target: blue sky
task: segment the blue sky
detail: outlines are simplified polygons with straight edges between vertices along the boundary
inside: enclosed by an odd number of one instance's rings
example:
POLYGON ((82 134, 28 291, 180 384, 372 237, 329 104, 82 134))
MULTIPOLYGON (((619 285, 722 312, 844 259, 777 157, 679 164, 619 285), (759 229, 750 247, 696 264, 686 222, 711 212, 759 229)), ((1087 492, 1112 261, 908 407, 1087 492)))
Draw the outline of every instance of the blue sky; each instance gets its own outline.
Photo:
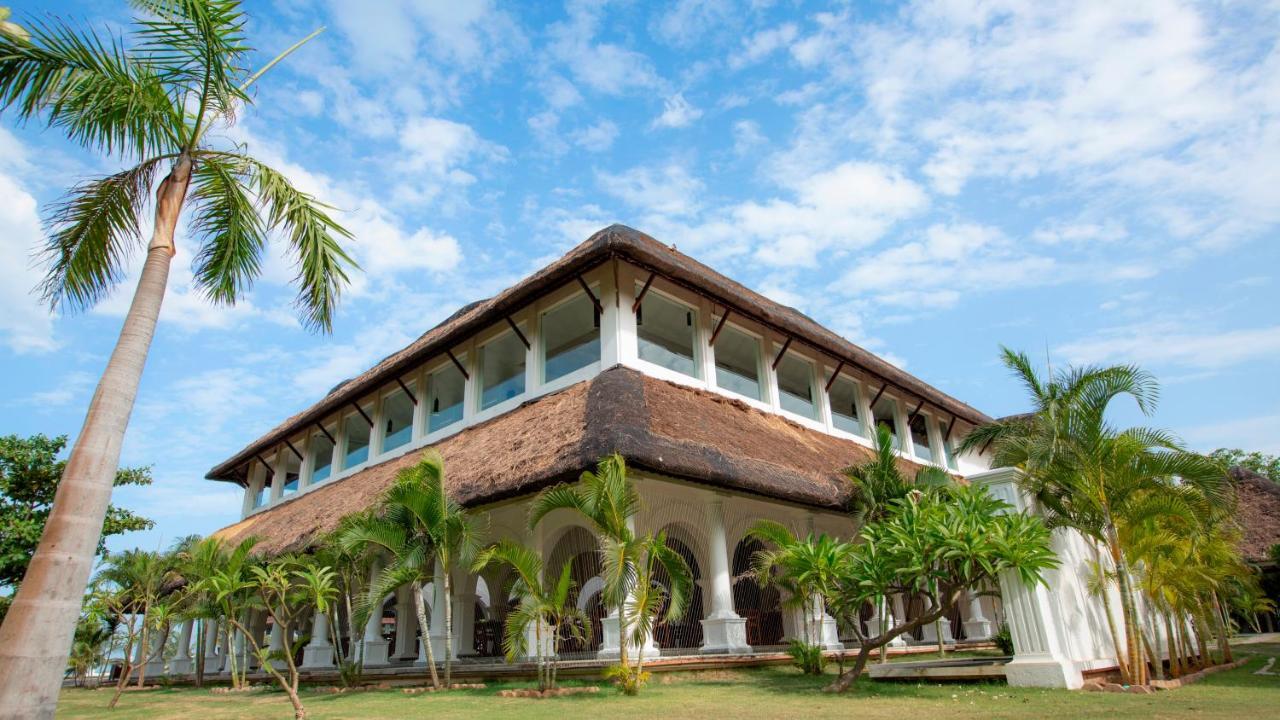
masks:
MULTIPOLYGON (((1001 343, 1062 362, 1137 362, 1163 380, 1163 401, 1152 423, 1173 429, 1199 450, 1225 445, 1280 452, 1280 237, 1280 3, 941 1, 888 6, 789 2, 525 3, 282 1, 247 3, 253 44, 270 55, 322 24, 329 30, 266 77, 237 127, 218 131, 222 142, 241 142, 341 211, 364 271, 344 298, 332 336, 308 335, 290 310, 289 263, 275 257, 247 299, 232 309, 210 307, 189 290, 191 246, 181 238, 170 291, 124 450, 124 463, 155 465, 155 486, 117 492, 117 501, 157 520, 157 529, 114 540, 112 548, 166 546, 178 535, 211 531, 237 519, 241 496, 235 487, 201 480, 207 469, 333 386, 407 343, 463 303, 495 293, 615 220, 633 225, 816 319, 993 416, 1023 410, 1023 396, 995 360, 1001 343)), ((41 237, 39 210, 77 180, 117 166, 69 145, 52 132, 0 120, 0 433, 75 433, 121 322, 136 274, 108 301, 88 313, 53 317, 28 294, 41 275, 29 258, 41 237)), ((50 12, 119 32, 129 18, 124 2, 9 1, 18 13, 50 12)))

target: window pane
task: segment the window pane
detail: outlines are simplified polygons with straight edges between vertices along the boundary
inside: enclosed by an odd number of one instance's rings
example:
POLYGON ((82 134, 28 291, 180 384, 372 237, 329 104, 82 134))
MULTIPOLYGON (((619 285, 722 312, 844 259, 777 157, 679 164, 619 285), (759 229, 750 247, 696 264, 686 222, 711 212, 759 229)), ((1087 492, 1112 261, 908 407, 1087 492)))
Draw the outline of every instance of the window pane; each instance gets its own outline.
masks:
POLYGON ((310 483, 314 484, 322 482, 330 478, 332 469, 333 444, 324 433, 317 432, 311 436, 309 448, 312 461, 312 467, 310 483))
POLYGON ((514 332, 508 332, 480 349, 481 373, 481 409, 485 409, 522 394, 525 388, 525 348, 523 343, 514 332))
POLYGON ((382 451, 386 452, 404 445, 411 439, 414 406, 407 394, 400 390, 397 390, 383 400, 382 418, 384 431, 382 451))
POLYGON ((717 337, 714 349, 716 372, 716 382, 719 387, 756 400, 762 400, 761 386, 759 380, 759 367, 760 345, 758 339, 725 325, 717 337))
POLYGON ((896 449, 900 447, 896 422, 896 404, 893 399, 886 397, 882 397, 875 405, 872 409, 874 423, 877 428, 881 425, 886 425, 892 434, 892 446, 896 449))
POLYGON ((651 292, 644 296, 637 318, 638 354, 641 359, 689 376, 698 377, 694 347, 694 313, 691 309, 651 292))
POLYGON ((788 353, 782 359, 777 368, 780 405, 784 410, 813 419, 817 417, 816 407, 813 390, 812 367, 810 363, 788 353))
POLYGON ((271 478, 267 477, 256 493, 254 499, 254 508, 258 508, 267 504, 270 499, 272 485, 271 478))
POLYGON ((943 446, 946 464, 947 467, 952 470, 958 470, 958 465, 950 440, 943 440, 943 446))
POLYGON ((549 382, 598 361, 600 357, 600 330, 594 306, 590 299, 583 294, 543 314, 541 326, 544 352, 544 382, 549 382))
POLYGON ((860 435, 864 435, 864 430, 859 416, 858 401, 858 390, 856 382, 844 376, 838 376, 831 386, 829 396, 831 407, 833 427, 843 431, 860 435))
MULTIPOLYGON (((299 487, 301 463, 297 456, 290 450, 286 455, 285 481, 282 490, 282 497, 297 491, 299 487)), ((298 443, 294 442, 295 447, 298 443)))
POLYGON ((428 432, 436 431, 462 420, 465 389, 465 379, 461 371, 455 366, 451 364, 429 375, 428 418, 428 432))
POLYGON ((932 462, 934 457, 928 435, 927 424, 927 420, 925 416, 921 414, 916 414, 910 424, 911 433, 915 455, 924 460, 932 462))
POLYGON ((370 436, 370 428, 364 417, 358 413, 346 417, 344 421, 344 428, 347 442, 344 468, 350 468, 365 462, 368 458, 368 448, 370 436))

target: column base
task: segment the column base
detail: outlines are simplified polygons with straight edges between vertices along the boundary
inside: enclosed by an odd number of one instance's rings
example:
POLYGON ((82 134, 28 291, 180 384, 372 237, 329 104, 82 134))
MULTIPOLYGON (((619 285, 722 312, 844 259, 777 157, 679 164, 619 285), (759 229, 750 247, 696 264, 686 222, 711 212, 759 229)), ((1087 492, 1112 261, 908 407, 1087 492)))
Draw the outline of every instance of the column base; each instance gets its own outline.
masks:
POLYGON ((329 669, 335 666, 334 648, 330 645, 314 646, 309 644, 304 647, 303 659, 301 668, 306 669, 329 669))
POLYGON ((1015 687, 1033 687, 1079 689, 1083 684, 1083 674, 1070 661, 1055 658, 1049 655, 1035 655, 1028 657, 1016 657, 1012 661, 1003 666, 1008 685, 1015 687))
POLYGON ((192 674, 194 667, 193 659, 189 658, 175 658, 170 664, 170 674, 177 676, 192 674))
POLYGON ((163 661, 154 661, 146 663, 145 669, 148 678, 160 677, 165 675, 165 667, 163 661))
POLYGON ((382 666, 389 664, 389 642, 385 640, 364 640, 364 649, 363 662, 366 667, 382 666))
POLYGON ((822 622, 821 640, 823 649, 830 651, 839 651, 845 649, 844 643, 840 641, 838 627, 836 620, 830 616, 824 615, 822 622))
POLYGON ((972 620, 964 622, 964 627, 966 638, 971 641, 989 639, 993 634, 992 623, 987 620, 984 619, 980 620, 972 620))
POLYGON ((730 617, 718 618, 709 618, 701 621, 704 634, 704 642, 700 649, 702 654, 749 654, 753 651, 746 638, 746 619, 735 615, 730 617))
MULTIPOLYGON (((602 619, 602 645, 596 656, 598 660, 621 660, 620 645, 619 621, 616 616, 609 616, 602 619)), ((628 657, 633 658, 654 659, 660 657, 660 651, 650 636, 646 637, 644 643, 638 646, 632 643, 628 647, 628 657)))

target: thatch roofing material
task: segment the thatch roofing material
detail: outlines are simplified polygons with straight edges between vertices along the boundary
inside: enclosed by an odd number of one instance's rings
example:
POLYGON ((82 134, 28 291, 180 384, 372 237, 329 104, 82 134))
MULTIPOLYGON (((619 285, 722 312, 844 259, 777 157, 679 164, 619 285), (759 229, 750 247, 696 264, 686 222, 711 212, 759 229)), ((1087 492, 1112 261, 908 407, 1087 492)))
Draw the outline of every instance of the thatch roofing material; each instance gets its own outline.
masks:
POLYGON ((1280 542, 1280 485, 1267 478, 1237 466, 1230 471, 1235 482, 1237 497, 1237 508, 1235 517, 1243 532, 1241 551, 1250 562, 1264 562, 1269 560, 1269 549, 1280 542))
MULTIPOLYGON (((592 379, 532 401, 512 411, 447 438, 436 446, 444 458, 449 489, 460 502, 472 506, 528 494, 560 481, 573 480, 608 452, 622 452, 631 467, 680 479, 822 508, 842 507, 848 491, 841 469, 867 460, 872 452, 861 444, 822 433, 723 396, 649 377, 629 368, 615 366, 592 379)), ((218 536, 234 541, 253 535, 261 538, 260 550, 270 554, 304 549, 317 537, 335 528, 342 516, 373 505, 401 469, 417 461, 418 453, 409 453, 298 496, 217 532, 218 536)), ((916 465, 903 461, 904 471, 911 473, 916 465)))
POLYGON ((387 357, 369 370, 345 382, 309 408, 287 420, 208 472, 208 479, 240 480, 236 472, 260 453, 267 452, 294 433, 379 388, 519 309, 548 291, 572 281, 574 276, 616 257, 652 271, 784 333, 835 358, 842 359, 914 397, 926 400, 930 405, 977 425, 991 421, 988 416, 910 375, 825 328, 793 308, 778 304, 642 233, 622 225, 613 225, 600 231, 556 261, 492 298, 465 307, 405 348, 387 357))

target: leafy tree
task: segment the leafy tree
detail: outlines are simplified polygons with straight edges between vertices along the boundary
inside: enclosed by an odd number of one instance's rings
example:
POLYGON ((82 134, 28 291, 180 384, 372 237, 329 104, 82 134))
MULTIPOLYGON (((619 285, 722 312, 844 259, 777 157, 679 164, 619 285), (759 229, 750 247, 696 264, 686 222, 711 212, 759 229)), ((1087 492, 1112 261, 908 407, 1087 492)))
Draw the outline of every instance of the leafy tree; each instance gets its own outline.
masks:
POLYGON ((1247 452, 1241 449, 1220 448, 1210 452, 1208 456, 1227 468, 1240 467, 1267 478, 1280 484, 1280 456, 1270 455, 1257 451, 1247 452))
POLYGON ((113 710, 134 673, 138 672, 138 686, 142 687, 145 682, 145 666, 156 657, 153 647, 163 645, 152 641, 155 633, 167 634, 169 621, 172 617, 165 603, 166 585, 175 578, 173 559, 166 554, 136 549, 108 556, 105 565, 96 578, 100 602, 119 624, 124 634, 123 657, 124 667, 107 707, 113 710))
MULTIPOLYGON (((12 588, 19 583, 36 549, 48 518, 67 462, 57 459, 67 443, 67 436, 48 437, 38 434, 26 438, 14 435, 0 437, 0 588, 12 588)), ((97 551, 99 557, 104 552, 106 537, 153 528, 153 522, 126 509, 110 505, 107 511, 97 551)), ((114 485, 149 485, 152 481, 149 467, 120 469, 116 474, 114 485)))
POLYGON ((864 527, 857 542, 844 546, 844 557, 824 599, 852 630, 860 646, 853 668, 840 674, 827 690, 844 691, 860 677, 870 654, 898 637, 947 616, 968 589, 993 584, 1005 573, 1011 573, 1028 586, 1042 582, 1042 572, 1059 564, 1050 547, 1050 532, 1038 518, 1016 511, 978 486, 954 486, 915 492, 894 502, 885 517, 864 527), (915 619, 896 618, 894 627, 864 633, 857 613, 863 606, 894 593, 921 594, 928 602, 928 609, 915 619))
MULTIPOLYGON (((446 488, 443 458, 433 450, 426 450, 418 464, 399 471, 396 481, 381 499, 373 514, 353 522, 340 537, 344 548, 378 552, 388 563, 374 581, 363 602, 356 610, 356 624, 362 625, 372 613, 381 611, 382 599, 408 582, 413 588, 420 626, 426 636, 428 628, 421 588, 423 581, 434 580, 437 567, 442 578, 444 607, 432 610, 443 613, 445 634, 444 687, 451 687, 453 646, 451 574, 456 567, 467 567, 479 551, 481 530, 474 517, 449 496, 446 488)), ((441 688, 429 639, 425 644, 434 685, 441 688)))
POLYGON ((210 635, 218 632, 221 607, 214 596, 209 584, 212 577, 228 567, 237 568, 245 566, 249 560, 249 554, 256 543, 256 538, 245 539, 233 547, 220 538, 189 536, 178 541, 173 550, 177 572, 186 584, 180 599, 179 612, 183 618, 197 621, 195 667, 195 683, 198 688, 203 685, 205 656, 204 649, 210 635))
POLYGON ((128 39, 108 31, 90 32, 53 17, 26 24, 29 38, 6 22, 0 37, 0 107, 20 122, 37 121, 64 132, 70 140, 124 165, 125 169, 80 183, 48 211, 48 240, 42 252, 49 270, 39 290, 52 308, 86 309, 108 294, 126 276, 128 259, 144 244, 144 213, 154 209, 152 233, 136 290, 117 343, 90 404, 41 543, 0 635, 0 706, 31 715, 52 718, 77 617, 75 606, 89 577, 118 466, 121 447, 165 293, 180 218, 189 218, 187 235, 198 244, 193 256, 194 285, 213 303, 230 304, 243 297, 259 272, 268 237, 281 237, 297 267, 297 307, 307 327, 329 330, 340 294, 355 264, 339 242, 349 235, 313 197, 295 187, 285 175, 249 154, 244 147, 219 147, 217 137, 255 100, 251 92, 264 72, 317 33, 292 46, 256 72, 250 72, 245 17, 237 0, 132 0, 140 14, 128 39))
POLYGON ((634 529, 634 518, 640 508, 639 493, 628 477, 624 457, 615 453, 599 460, 596 471, 584 471, 577 485, 560 484, 544 490, 534 500, 530 507, 529 526, 534 529, 545 516, 557 509, 568 509, 580 514, 594 526, 601 546, 603 597, 605 603, 616 610, 619 624, 620 663, 610 673, 625 694, 637 694, 645 681, 642 655, 631 665, 628 645, 641 646, 650 635, 653 624, 665 605, 667 621, 678 619, 684 611, 692 586, 691 572, 683 557, 669 547, 664 534, 639 536, 634 529))
POLYGON ((528 628, 534 628, 534 651, 539 691, 555 689, 560 642, 565 635, 584 641, 589 640, 591 632, 590 618, 572 602, 570 595, 574 587, 571 575, 572 561, 566 561, 554 583, 544 582, 542 559, 531 548, 509 541, 503 541, 484 549, 477 557, 472 568, 475 573, 496 564, 509 566, 516 577, 510 591, 519 596, 519 606, 508 613, 505 621, 503 647, 508 663, 528 654, 527 642, 528 628), (548 656, 543 634, 548 632, 551 648, 548 656))

